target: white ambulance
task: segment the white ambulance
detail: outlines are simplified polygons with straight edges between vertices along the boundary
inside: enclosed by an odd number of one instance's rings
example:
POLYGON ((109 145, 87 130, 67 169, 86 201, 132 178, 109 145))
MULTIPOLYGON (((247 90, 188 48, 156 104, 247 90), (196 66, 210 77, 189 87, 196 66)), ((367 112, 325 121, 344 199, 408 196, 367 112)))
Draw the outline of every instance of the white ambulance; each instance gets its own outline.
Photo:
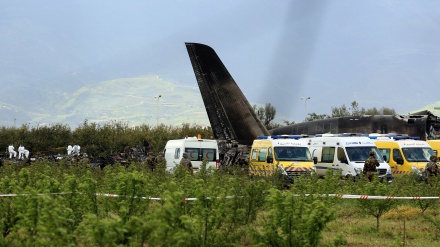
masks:
POLYGON ((188 154, 188 158, 191 162, 195 172, 199 171, 205 159, 207 163, 206 168, 211 168, 209 167, 217 168, 219 164, 219 154, 217 141, 212 139, 199 139, 196 137, 187 137, 183 139, 171 140, 170 139, 167 143, 163 152, 166 163, 166 169, 171 172, 176 168, 183 156, 184 151, 188 154))
POLYGON ((315 171, 319 176, 323 177, 326 173, 328 169, 335 170, 341 170, 343 176, 348 177, 358 176, 362 173, 365 162, 369 157, 370 151, 375 151, 377 161, 378 159, 380 165, 377 169, 378 173, 378 177, 385 179, 389 182, 393 179, 390 167, 384 160, 380 152, 372 140, 367 135, 347 133, 348 134, 324 134, 306 138, 312 156, 317 158, 317 162, 315 165, 315 171))

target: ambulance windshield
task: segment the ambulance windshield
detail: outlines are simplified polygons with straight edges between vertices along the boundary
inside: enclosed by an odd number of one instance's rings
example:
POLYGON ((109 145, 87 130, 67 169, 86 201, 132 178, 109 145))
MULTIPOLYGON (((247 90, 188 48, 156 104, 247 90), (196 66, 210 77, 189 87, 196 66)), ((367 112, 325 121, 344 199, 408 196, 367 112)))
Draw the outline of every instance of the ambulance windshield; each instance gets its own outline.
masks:
POLYGON ((274 151, 276 160, 281 161, 312 161, 311 155, 309 149, 306 147, 289 147, 285 146, 287 147, 274 147, 274 151))
POLYGON ((430 156, 434 154, 431 148, 402 148, 403 153, 408 162, 429 162, 429 160, 430 156))
POLYGON ((365 162, 369 157, 370 150, 375 152, 376 159, 380 162, 384 162, 383 158, 380 154, 380 152, 377 147, 367 146, 363 146, 365 147, 346 147, 347 154, 351 162, 365 162))

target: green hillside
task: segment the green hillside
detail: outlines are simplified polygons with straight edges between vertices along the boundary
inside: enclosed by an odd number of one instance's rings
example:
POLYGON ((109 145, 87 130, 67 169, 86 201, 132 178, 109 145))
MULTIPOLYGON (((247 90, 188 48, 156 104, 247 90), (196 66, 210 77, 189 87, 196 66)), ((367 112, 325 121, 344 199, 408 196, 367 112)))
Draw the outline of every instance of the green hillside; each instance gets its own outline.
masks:
POLYGON ((428 105, 427 105, 420 109, 412 111, 411 113, 414 113, 426 110, 430 111, 433 114, 437 116, 440 116, 440 101, 437 101, 432 103, 428 105))
MULTIPOLYGON (((125 78, 106 81, 83 87, 71 93, 47 92, 46 102, 30 106, 26 109, 17 109, 10 106, 8 123, 16 114, 21 120, 25 119, 32 125, 42 124, 63 123, 75 128, 86 119, 90 122, 104 123, 111 121, 122 121, 134 126, 143 124, 156 125, 156 123, 176 126, 185 123, 203 125, 210 125, 198 87, 181 85, 163 79, 155 76, 136 78, 125 78)), ((7 111, 6 104, 1 105, 3 110, 7 111)))

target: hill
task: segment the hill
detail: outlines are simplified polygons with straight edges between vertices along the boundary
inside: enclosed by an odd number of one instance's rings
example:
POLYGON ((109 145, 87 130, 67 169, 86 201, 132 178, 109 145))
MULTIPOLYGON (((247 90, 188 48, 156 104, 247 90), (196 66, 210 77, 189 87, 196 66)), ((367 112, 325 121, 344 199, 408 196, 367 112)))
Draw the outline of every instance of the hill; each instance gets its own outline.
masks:
POLYGON ((417 110, 411 111, 411 113, 415 113, 427 110, 428 111, 429 111, 436 116, 440 116, 440 101, 435 101, 437 102, 434 102, 425 106, 424 107, 417 110))
MULTIPOLYGON (((209 122, 201 96, 197 85, 191 86, 175 83, 156 76, 144 76, 146 77, 122 78, 88 84, 70 92, 57 89, 38 87, 34 85, 29 85, 25 88, 26 92, 22 94, 3 90, 0 99, 0 126, 14 126, 18 127, 25 123, 34 126, 45 124, 63 123, 75 128, 86 120, 92 122, 103 123, 113 121, 121 121, 133 126, 144 124, 155 125, 159 123, 176 126, 185 123, 208 126, 209 122)), ((430 110, 435 116, 440 116, 440 100, 420 109, 412 111, 412 113, 424 110, 430 110)))
POLYGON ((19 125, 27 123, 33 125, 44 124, 63 123, 75 128, 86 119, 91 122, 103 123, 111 121, 123 121, 132 126, 143 124, 154 125, 160 123, 168 125, 178 125, 185 123, 203 125, 209 125, 209 121, 197 86, 180 85, 155 76, 134 78, 124 78, 100 82, 95 84, 86 85, 71 93, 46 90, 39 94, 45 95, 40 100, 25 108, 5 102, 0 102, 0 124, 6 126, 19 125))

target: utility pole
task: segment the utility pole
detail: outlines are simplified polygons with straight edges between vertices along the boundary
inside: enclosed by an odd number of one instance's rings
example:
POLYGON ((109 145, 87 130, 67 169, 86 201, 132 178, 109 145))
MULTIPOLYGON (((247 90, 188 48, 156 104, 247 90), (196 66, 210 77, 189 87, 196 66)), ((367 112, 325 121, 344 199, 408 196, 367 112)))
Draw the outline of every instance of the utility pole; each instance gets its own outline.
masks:
POLYGON ((160 125, 159 124, 159 122, 160 116, 159 118, 160 110, 160 104, 159 100, 161 97, 161 95, 156 96, 154 97, 157 98, 157 111, 156 118, 157 118, 156 122, 156 126, 160 125))
POLYGON ((309 96, 307 97, 301 97, 301 100, 304 100, 304 122, 306 121, 307 117, 307 113, 306 104, 307 100, 311 99, 311 97, 309 96))

